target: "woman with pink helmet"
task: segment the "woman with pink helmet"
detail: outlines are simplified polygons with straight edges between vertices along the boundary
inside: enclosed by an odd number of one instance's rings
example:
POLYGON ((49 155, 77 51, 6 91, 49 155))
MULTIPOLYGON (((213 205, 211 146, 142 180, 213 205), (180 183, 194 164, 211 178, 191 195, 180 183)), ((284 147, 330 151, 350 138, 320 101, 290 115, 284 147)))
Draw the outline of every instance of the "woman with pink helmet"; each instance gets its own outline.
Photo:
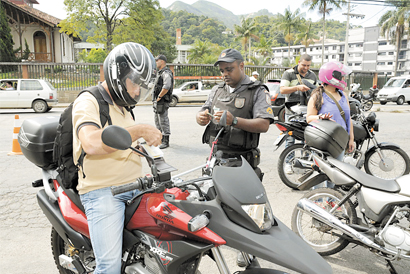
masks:
MULTIPOLYGON (((309 123, 318 119, 325 119, 334 121, 340 124, 349 134, 349 144, 348 149, 351 153, 354 149, 354 142, 353 127, 350 115, 350 108, 348 100, 343 91, 346 87, 345 76, 349 75, 353 70, 339 62, 330 62, 323 64, 319 71, 319 80, 323 83, 313 91, 308 103, 307 116, 307 122, 309 123), (331 97, 332 96, 339 103, 344 113, 344 119, 341 112, 335 102, 331 97)), ((336 158, 343 161, 344 151, 336 158)))

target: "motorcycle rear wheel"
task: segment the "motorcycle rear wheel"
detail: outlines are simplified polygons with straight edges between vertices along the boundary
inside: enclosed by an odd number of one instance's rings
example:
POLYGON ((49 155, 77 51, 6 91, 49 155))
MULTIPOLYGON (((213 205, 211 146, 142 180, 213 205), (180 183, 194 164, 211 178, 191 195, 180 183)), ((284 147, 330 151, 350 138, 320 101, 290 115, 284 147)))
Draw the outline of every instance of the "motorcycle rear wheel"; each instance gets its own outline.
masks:
POLYGON ((284 149, 282 153, 280 154, 278 164, 278 170, 279 176, 283 183, 290 188, 297 190, 300 183, 298 179, 306 173, 312 169, 306 169, 294 167, 294 162, 295 164, 296 159, 308 160, 313 161, 312 154, 309 149, 305 149, 303 144, 294 144, 284 149), (285 167, 289 164, 291 167, 292 173, 286 173, 285 167), (288 157, 288 163, 286 160, 288 157))
POLYGON ((406 152, 401 149, 394 146, 386 146, 380 148, 381 152, 384 156, 383 162, 376 150, 371 151, 369 154, 366 154, 364 165, 365 171, 369 174, 379 178, 386 179, 395 179, 410 172, 410 159, 406 152))
MULTIPOLYGON (((344 249, 349 244, 348 240, 334 234, 343 234, 341 232, 311 217, 311 216, 295 207, 292 215, 291 226, 292 230, 298 235, 318 253, 322 256, 326 256, 334 254, 344 249)), ((302 197, 316 203, 327 211, 330 211, 342 198, 345 195, 336 190, 328 188, 318 188, 307 193, 302 197)), ((350 224, 357 224, 357 215, 352 202, 349 200, 339 208, 331 215, 337 216, 342 222, 350 224), (347 215, 349 219, 345 219, 347 215)))
POLYGON ((64 241, 57 232, 54 228, 52 228, 51 235, 51 245, 53 257, 60 274, 73 274, 75 273, 71 271, 62 267, 59 262, 59 256, 63 254, 69 256, 69 250, 73 247, 66 243, 64 241))

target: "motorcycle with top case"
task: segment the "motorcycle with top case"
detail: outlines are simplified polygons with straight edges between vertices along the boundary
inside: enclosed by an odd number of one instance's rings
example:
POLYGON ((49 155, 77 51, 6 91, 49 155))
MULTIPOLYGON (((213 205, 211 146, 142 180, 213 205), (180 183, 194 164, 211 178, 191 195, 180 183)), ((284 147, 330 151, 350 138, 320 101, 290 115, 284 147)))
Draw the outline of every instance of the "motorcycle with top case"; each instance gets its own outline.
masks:
MULTIPOLYGON (((185 181, 170 175, 175 169, 164 161, 163 157, 155 158, 132 147, 131 137, 125 129, 115 126, 109 126, 103 131, 102 138, 105 144, 117 149, 130 149, 145 156, 151 168, 152 175, 139 178, 133 183, 112 188, 113 195, 136 189, 141 191, 127 203, 123 236, 122 273, 152 274, 157 273, 194 274, 199 273, 199 266, 203 256, 209 256, 215 263, 220 273, 226 274, 231 273, 221 251, 221 246, 225 245, 273 263, 301 273, 332 273, 331 266, 309 246, 277 218, 273 216, 264 187, 250 165, 243 158, 241 167, 214 165, 216 161, 212 159, 206 163, 211 175, 185 181)), ((43 178, 33 183, 34 187, 45 186, 37 194, 38 204, 52 225, 51 243, 54 259, 60 273, 92 273, 95 266, 95 260, 89 235, 87 220, 79 196, 75 190, 64 188, 58 181, 55 170, 42 168, 43 178)), ((260 268, 258 259, 246 259, 247 265, 246 269, 237 273, 249 274, 256 273, 276 274, 285 273, 277 270, 260 268)))

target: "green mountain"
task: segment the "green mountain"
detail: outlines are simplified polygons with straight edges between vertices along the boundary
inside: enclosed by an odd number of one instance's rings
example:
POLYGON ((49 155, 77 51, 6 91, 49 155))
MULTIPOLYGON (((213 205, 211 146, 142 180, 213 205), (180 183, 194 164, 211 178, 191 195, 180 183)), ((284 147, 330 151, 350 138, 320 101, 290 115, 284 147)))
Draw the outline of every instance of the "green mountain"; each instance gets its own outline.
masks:
POLYGON ((196 15, 201 16, 201 15, 216 19, 224 23, 225 26, 233 30, 235 24, 238 25, 240 24, 241 17, 254 17, 263 15, 274 16, 267 9, 263 9, 255 13, 248 14, 242 15, 235 15, 230 11, 214 3, 204 0, 200 0, 190 5, 185 3, 181 1, 176 1, 167 8, 175 12, 182 10, 192 13, 196 15))

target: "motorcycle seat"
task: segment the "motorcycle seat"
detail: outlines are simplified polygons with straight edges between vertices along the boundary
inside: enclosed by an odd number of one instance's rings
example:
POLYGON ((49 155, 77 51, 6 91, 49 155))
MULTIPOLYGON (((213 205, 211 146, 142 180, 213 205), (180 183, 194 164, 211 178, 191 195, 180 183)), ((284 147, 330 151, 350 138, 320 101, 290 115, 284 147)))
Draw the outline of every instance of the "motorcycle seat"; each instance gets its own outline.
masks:
POLYGON ((372 96, 370 95, 363 95, 363 99, 368 100, 372 98, 372 96))
POLYGON ((398 193, 401 189, 398 183, 394 180, 385 180, 368 174, 360 170, 356 167, 338 160, 328 156, 328 161, 333 165, 358 182, 366 187, 387 192, 394 193, 398 193))
POLYGON ((65 188, 63 184, 61 183, 60 178, 61 177, 57 176, 57 181, 59 182, 60 186, 64 191, 71 201, 83 212, 85 212, 85 210, 83 206, 79 195, 76 189, 71 189, 65 188))

